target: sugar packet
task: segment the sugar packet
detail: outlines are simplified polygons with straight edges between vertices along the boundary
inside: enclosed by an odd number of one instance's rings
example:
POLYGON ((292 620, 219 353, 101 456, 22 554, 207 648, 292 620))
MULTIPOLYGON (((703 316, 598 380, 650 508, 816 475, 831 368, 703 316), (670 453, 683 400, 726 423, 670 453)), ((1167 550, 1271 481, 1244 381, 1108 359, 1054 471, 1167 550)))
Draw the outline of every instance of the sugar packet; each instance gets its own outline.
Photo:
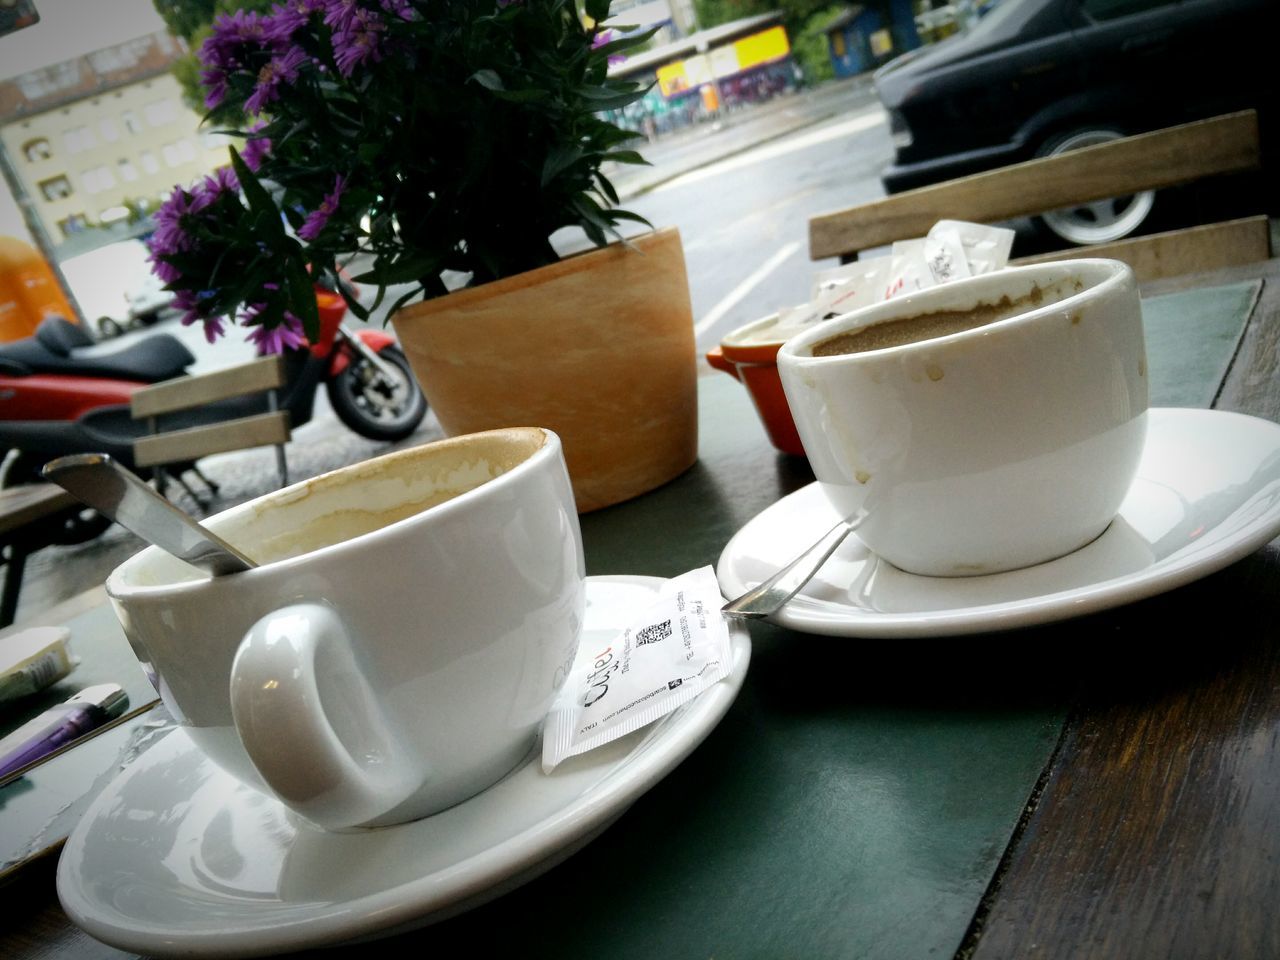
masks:
POLYGON ((631 624, 608 642, 582 645, 569 678, 547 717, 543 732, 543 769, 547 774, 565 759, 609 742, 663 717, 731 673, 732 655, 728 625, 719 610, 724 601, 713 569, 708 565, 665 582, 648 606, 636 612, 631 624))
POLYGON ((64 627, 41 626, 29 628, 0 641, 0 702, 18 699, 32 694, 66 677, 80 661, 69 649, 70 631, 64 627))

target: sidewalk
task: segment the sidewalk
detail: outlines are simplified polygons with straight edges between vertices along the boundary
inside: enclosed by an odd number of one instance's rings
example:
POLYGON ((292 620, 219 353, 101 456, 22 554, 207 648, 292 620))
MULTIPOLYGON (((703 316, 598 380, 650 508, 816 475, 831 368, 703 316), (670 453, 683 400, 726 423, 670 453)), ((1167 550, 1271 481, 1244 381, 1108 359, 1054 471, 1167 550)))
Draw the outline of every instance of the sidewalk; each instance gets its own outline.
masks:
MULTIPOLYGON (((835 82, 735 112, 718 121, 671 134, 638 149, 653 165, 645 167, 618 166, 609 173, 622 199, 637 196, 681 175, 861 107, 873 99, 868 76, 835 82)), ((19 625, 39 625, 41 614, 58 603, 103 583, 112 569, 144 546, 140 540, 117 525, 95 540, 82 545, 45 548, 28 559, 16 620, 19 625)), ((312 421, 296 430, 286 449, 291 483, 396 449, 438 439, 444 435, 431 412, 415 435, 396 445, 374 443, 357 436, 337 420, 320 391, 312 421)), ((201 462, 201 469, 221 486, 220 492, 208 510, 213 513, 271 491, 276 484, 274 450, 265 448, 210 457, 201 462)), ((202 508, 184 494, 174 500, 178 506, 200 516, 202 508)))
POLYGON ((637 141, 637 149, 650 166, 613 165, 605 170, 624 201, 692 171, 849 112, 874 100, 870 75, 862 75, 854 78, 829 82, 819 87, 777 97, 767 103, 740 109, 715 122, 707 122, 667 135, 647 144, 637 141))

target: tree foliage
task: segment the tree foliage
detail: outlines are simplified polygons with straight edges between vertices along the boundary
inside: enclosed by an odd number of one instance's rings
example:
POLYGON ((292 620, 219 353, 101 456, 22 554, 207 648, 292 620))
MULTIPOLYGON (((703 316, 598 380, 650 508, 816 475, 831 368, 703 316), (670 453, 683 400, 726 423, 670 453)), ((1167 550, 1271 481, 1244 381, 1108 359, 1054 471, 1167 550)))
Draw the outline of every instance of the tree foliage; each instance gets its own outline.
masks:
POLYGON ((170 33, 185 42, 189 51, 175 62, 172 72, 182 88, 184 101, 197 112, 203 112, 204 93, 200 78, 201 69, 197 52, 211 33, 213 21, 221 14, 228 14, 241 9, 265 13, 273 4, 273 0, 153 0, 154 7, 165 23, 170 33))

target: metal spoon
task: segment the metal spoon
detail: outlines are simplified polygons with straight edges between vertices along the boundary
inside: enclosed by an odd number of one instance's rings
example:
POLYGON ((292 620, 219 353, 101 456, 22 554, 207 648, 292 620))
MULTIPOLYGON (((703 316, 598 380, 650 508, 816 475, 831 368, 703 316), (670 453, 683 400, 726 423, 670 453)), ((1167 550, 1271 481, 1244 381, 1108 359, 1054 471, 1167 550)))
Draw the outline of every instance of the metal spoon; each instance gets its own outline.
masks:
POLYGON ((84 503, 116 521, 141 538, 213 576, 245 571, 257 565, 249 558, 188 515, 175 507, 133 473, 105 454, 93 453, 61 457, 46 464, 41 472, 45 478, 60 485, 84 503))
POLYGON ((805 551, 764 582, 724 605, 721 610, 726 616, 745 619, 764 619, 775 613, 802 589, 849 534, 860 525, 865 514, 858 514, 851 518, 843 519, 805 551))

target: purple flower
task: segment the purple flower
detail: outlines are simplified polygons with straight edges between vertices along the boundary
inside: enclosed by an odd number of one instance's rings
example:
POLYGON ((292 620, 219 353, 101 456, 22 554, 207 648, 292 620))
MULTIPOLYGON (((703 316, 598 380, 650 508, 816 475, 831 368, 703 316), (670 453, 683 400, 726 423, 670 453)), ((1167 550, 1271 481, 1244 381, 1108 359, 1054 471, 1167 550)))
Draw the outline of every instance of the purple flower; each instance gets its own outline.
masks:
POLYGON ((291 85, 296 82, 300 69, 309 59, 306 53, 298 47, 294 46, 275 56, 259 70, 254 92, 245 103, 245 111, 250 114, 258 114, 269 103, 279 98, 278 88, 283 84, 291 85))
POLYGON ((336 64, 343 77, 350 77, 357 66, 370 61, 378 62, 382 55, 381 46, 382 36, 387 26, 379 15, 367 9, 356 7, 346 26, 334 28, 332 41, 336 64))
POLYGON ((191 249, 192 241, 183 224, 183 218, 193 210, 193 196, 181 187, 175 187, 169 198, 164 201, 154 216, 155 229, 149 243, 154 263, 157 258, 191 249))
POLYGON ((147 261, 152 265, 151 269, 153 274, 166 284, 173 283, 182 277, 181 271, 176 267, 161 258, 153 251, 147 261))
POLYGON ((266 304, 258 303, 249 306, 240 316, 241 323, 252 328, 245 340, 256 345, 258 354, 263 355, 281 353, 287 348, 295 348, 304 347, 307 342, 301 323, 292 313, 286 311, 280 324, 270 328, 257 322, 260 314, 266 308, 266 304))
POLYGON ((410 0, 381 0, 381 5, 384 11, 404 21, 409 21, 414 18, 415 13, 410 0))
POLYGON ((325 6, 324 0, 288 0, 288 2, 276 3, 264 19, 263 24, 264 36, 270 41, 282 46, 292 43, 297 31, 309 24, 312 13, 322 11, 325 6))
MULTIPOLYGON (((241 150, 241 158, 249 169, 255 173, 259 172, 263 163, 270 154, 272 146, 272 142, 269 138, 249 136, 241 150)), ((259 122, 249 129, 250 134, 263 128, 266 124, 259 122)))
POLYGON ((212 345, 225 331, 224 318, 217 316, 208 316, 203 313, 202 295, 188 290, 179 290, 173 301, 174 306, 185 311, 180 322, 186 327, 198 322, 203 323, 203 330, 206 340, 212 345))
POLYGON ((344 176, 340 175, 336 177, 333 191, 324 197, 320 205, 307 215, 302 226, 298 229, 297 234, 300 239, 308 242, 312 241, 322 232, 332 215, 337 211, 341 196, 345 188, 346 180, 344 176))
POLYGON ((325 0, 324 7, 325 12, 323 20, 324 24, 336 31, 347 29, 356 16, 358 11, 362 9, 359 0, 325 0))
POLYGON ((200 205, 193 208, 193 212, 197 212, 215 202, 227 193, 238 194, 240 189, 238 179, 230 166, 223 166, 218 168, 211 174, 206 176, 197 190, 196 202, 200 205))
POLYGON ((222 14, 214 22, 213 31, 201 47, 199 58, 204 68, 201 74, 202 83, 207 88, 205 102, 207 109, 214 109, 224 101, 227 93, 229 75, 246 67, 249 54, 267 46, 262 18, 255 12, 238 10, 232 14, 222 14))

